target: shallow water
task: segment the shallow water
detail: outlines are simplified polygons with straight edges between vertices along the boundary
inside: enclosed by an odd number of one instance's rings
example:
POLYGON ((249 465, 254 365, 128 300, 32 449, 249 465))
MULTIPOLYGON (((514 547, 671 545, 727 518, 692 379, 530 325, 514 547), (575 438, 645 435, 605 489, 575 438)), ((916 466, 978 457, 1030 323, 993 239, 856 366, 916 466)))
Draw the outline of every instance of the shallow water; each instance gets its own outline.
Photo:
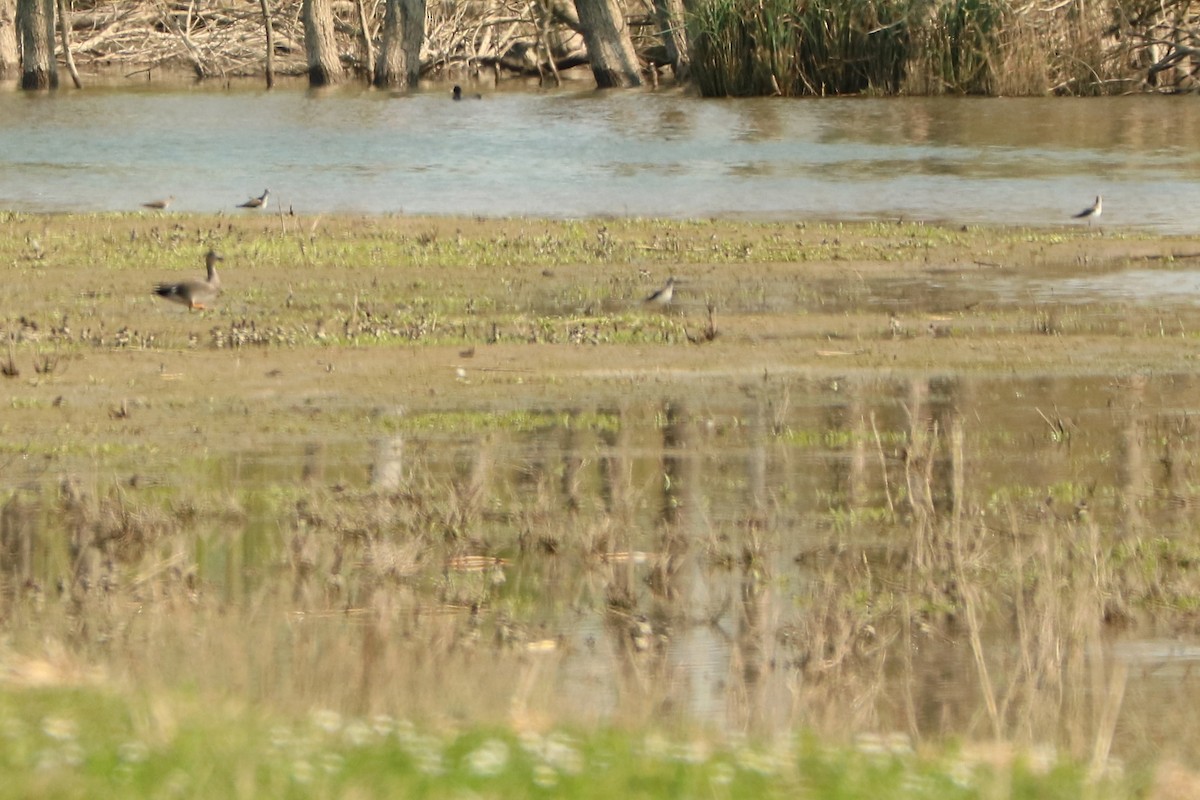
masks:
POLYGON ((1169 271, 1137 269, 1096 276, 1087 276, 1051 281, 1029 281, 1021 291, 1035 300, 1083 304, 1102 302, 1130 302, 1168 307, 1173 306, 1196 306, 1200 301, 1200 271, 1192 270, 1169 271))
POLYGON ((1166 232, 1195 232, 1194 210, 1200 202, 1200 108, 1184 99, 1159 97, 992 99, 943 98, 703 100, 671 92, 487 91, 483 100, 453 103, 442 86, 405 96, 350 88, 332 91, 133 87, 98 87, 46 96, 0 93, 0 205, 26 211, 134 210, 143 202, 174 194, 178 211, 235 211, 235 205, 269 187, 278 206, 298 213, 355 212, 573 217, 600 215, 830 219, 904 218, 968 223, 1065 224, 1098 193, 1106 197, 1102 225, 1144 227, 1166 232))
MULTIPOLYGON (((1151 539, 1191 539, 1195 523, 1195 474, 1200 465, 1189 412, 1198 381, 1194 375, 1167 375, 1149 379, 1072 378, 764 379, 709 392, 678 386, 652 401, 537 408, 526 431, 444 435, 430 432, 456 423, 435 413, 409 422, 409 430, 331 454, 328 465, 360 483, 391 475, 402 489, 415 473, 444 484, 472 483, 486 500, 466 535, 503 544, 505 583, 491 594, 490 607, 525 606, 518 625, 531 639, 555 641, 562 659, 546 679, 562 689, 560 705, 581 718, 613 719, 630 702, 645 702, 669 718, 704 721, 725 730, 780 731, 822 708, 822 701, 800 700, 813 676, 795 666, 812 655, 797 626, 813 611, 807 598, 843 549, 863 553, 884 582, 897 579, 888 562, 911 547, 904 530, 884 520, 893 502, 903 515, 921 462, 907 463, 906 444, 923 431, 939 444, 928 473, 934 506, 948 511, 959 500, 976 510, 990 556, 1025 536, 1084 536, 1083 508, 1109 547, 1151 539), (514 547, 523 526, 555 537, 554 552, 514 547), (613 536, 607 548, 629 556, 578 559, 593 536, 613 536), (964 428, 964 450, 956 454, 947 434, 957 424, 964 428), (964 497, 955 496, 954 469, 967 471, 964 497), (631 603, 614 612, 614 595, 631 603), (757 548, 757 566, 744 560, 757 548), (653 691, 638 683, 661 680, 653 691), (359 466, 346 473, 345 458, 359 466)), ((978 732, 979 683, 966 635, 921 636, 911 652, 902 640, 888 645, 891 664, 914 659, 914 675, 889 674, 873 689, 883 696, 856 727, 960 736, 978 732), (902 714, 899 699, 909 696, 917 711, 902 714)), ((1165 646, 1154 626, 1114 632, 1110 656, 1091 655, 1101 664, 1124 663, 1128 669, 1126 724, 1132 732, 1151 724, 1190 726, 1162 711, 1194 689, 1189 639, 1165 646)), ((1011 625, 1000 618, 989 624, 984 643, 996 685, 1018 680, 1011 625)), ((1118 753, 1143 746, 1134 734, 1115 738, 1118 753)), ((1040 701, 1010 689, 1013 706, 1040 701)), ((303 472, 299 446, 293 448, 295 475, 303 472)))
MULTIPOLYGON (((831 724, 821 713, 862 713, 839 721, 842 731, 904 730, 920 736, 981 734, 979 680, 966 633, 956 624, 930 623, 934 633, 856 646, 885 648, 887 671, 863 676, 853 664, 824 672, 800 666, 834 654, 812 647, 813 588, 828 580, 862 580, 854 594, 867 606, 888 602, 887 586, 902 579, 911 525, 890 521, 889 506, 909 518, 908 495, 926 479, 933 507, 947 514, 960 502, 970 507, 970 548, 1008 569, 1010 548, 1040 549, 1042 537, 1084 537, 1091 519, 1105 548, 1194 538, 1200 453, 1191 414, 1198 378, 1183 374, 1146 377, 744 377, 724 386, 677 381, 633 398, 606 398, 513 411, 500 403, 386 415, 343 398, 346 423, 325 422, 302 406, 253 417, 219 413, 197 426, 204 452, 155 451, 132 464, 106 457, 101 473, 119 478, 126 502, 168 494, 184 507, 200 498, 237 498, 238 512, 201 513, 174 542, 211 596, 224 600, 220 619, 245 613, 250 621, 298 616, 354 661, 359 628, 343 615, 370 613, 382 595, 401 618, 436 615, 461 638, 482 626, 489 638, 545 661, 539 683, 557 713, 573 719, 614 720, 642 715, 757 733, 831 724), (377 577, 372 566, 390 546, 402 552, 410 537, 401 521, 370 534, 354 532, 364 490, 401 498, 431 496, 424 508, 459 507, 450 523, 435 510, 418 531, 447 525, 450 560, 436 559, 394 585, 377 577), (312 500, 316 516, 348 518, 328 531, 269 499, 297 487, 349 497, 346 506, 312 500), (347 560, 316 554, 304 575, 285 566, 305 536, 319 549, 345 542, 347 560), (912 451, 923 437, 937 445, 928 457, 912 451), (461 556, 503 560, 459 567, 461 556), (960 451, 948 435, 957 426, 964 432, 960 451), (327 585, 336 578, 341 593, 330 598, 327 585), (953 476, 967 473, 961 496, 953 476)), ((983 640, 993 680, 1018 708, 1027 703, 1033 740, 1054 740, 1063 726, 1081 723, 1064 708, 1035 707, 1065 694, 1081 704, 1098 689, 1084 681, 1117 663, 1129 671, 1118 752, 1139 751, 1145 727, 1192 736, 1191 720, 1168 713, 1193 691, 1195 644, 1186 633, 1169 644, 1155 625, 1118 627, 1086 642, 1089 659, 1067 662, 1066 686, 1025 687, 1017 650, 1027 646, 1003 614, 987 623, 983 640)), ((63 534, 50 530, 35 552, 39 581, 54 584, 63 534)), ((9 461, 5 483, 39 482, 47 468, 9 461)), ((1047 624, 1057 647, 1080 646, 1070 617, 1047 624)), ((870 614, 864 609, 828 609, 830 626, 870 614)), ((81 474, 90 458, 62 457, 51 468, 81 474)), ((260 649, 254 658, 289 665, 293 656, 282 643, 280 653, 260 649)), ((1076 567, 1064 562, 1054 580, 1069 581, 1076 567)))

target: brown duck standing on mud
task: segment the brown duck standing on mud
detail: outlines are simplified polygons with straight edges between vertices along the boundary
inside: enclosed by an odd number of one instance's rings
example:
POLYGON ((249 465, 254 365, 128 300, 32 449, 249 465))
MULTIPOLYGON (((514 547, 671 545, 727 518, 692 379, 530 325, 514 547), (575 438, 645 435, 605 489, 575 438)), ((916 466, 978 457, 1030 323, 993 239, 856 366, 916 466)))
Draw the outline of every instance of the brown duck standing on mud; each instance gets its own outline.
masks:
POLYGON ((256 209, 265 209, 267 205, 269 196, 269 189, 263 192, 261 196, 249 198, 246 202, 238 205, 239 208, 256 209))
POLYGON ((155 294, 168 300, 185 305, 192 309, 205 309, 205 303, 217 298, 221 291, 221 284, 216 268, 216 262, 224 259, 211 248, 206 255, 207 280, 192 280, 175 283, 159 283, 154 290, 155 294))

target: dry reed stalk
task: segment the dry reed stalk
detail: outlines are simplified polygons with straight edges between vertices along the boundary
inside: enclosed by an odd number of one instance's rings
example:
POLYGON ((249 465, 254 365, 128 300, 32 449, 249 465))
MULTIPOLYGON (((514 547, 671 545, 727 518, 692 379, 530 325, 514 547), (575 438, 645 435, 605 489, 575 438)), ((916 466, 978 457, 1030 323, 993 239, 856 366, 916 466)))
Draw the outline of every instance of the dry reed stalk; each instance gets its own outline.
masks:
POLYGON ((1003 737, 1003 725, 996 696, 996 692, 985 655, 979 608, 980 602, 979 593, 974 576, 967 574, 962 512, 962 498, 964 483, 962 462, 965 457, 961 419, 956 417, 952 424, 951 433, 950 456, 953 460, 953 509, 949 529, 952 558, 967 624, 967 630, 981 691, 992 728, 993 737, 998 743, 1003 737))
POLYGON ((882 483, 889 513, 894 519, 896 512, 887 467, 887 461, 882 444, 882 440, 877 427, 875 414, 872 410, 869 416, 872 432, 876 446, 876 451, 879 459, 882 483))
POLYGON ((1102 779, 1107 774, 1113 741, 1122 706, 1128 678, 1128 667, 1123 661, 1116 661, 1105 687, 1099 696, 1101 705, 1098 715, 1094 744, 1090 761, 1090 775, 1093 780, 1102 779))

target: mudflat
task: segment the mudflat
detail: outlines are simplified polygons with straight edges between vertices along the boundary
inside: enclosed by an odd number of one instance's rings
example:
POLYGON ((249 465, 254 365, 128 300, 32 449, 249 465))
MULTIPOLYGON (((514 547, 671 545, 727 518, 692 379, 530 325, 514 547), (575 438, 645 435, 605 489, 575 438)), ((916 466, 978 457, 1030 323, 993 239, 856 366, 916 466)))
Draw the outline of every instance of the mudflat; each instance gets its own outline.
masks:
POLYGON ((1136 270, 1188 270, 1200 263, 1200 239, 1077 228, 1021 230, 882 223, 850 225, 600 220, 573 221, 379 217, 262 218, 8 215, 0 243, 0 267, 5 271, 4 328, 16 375, 8 383, 11 392, 101 404, 149 392, 175 411, 199 397, 294 398, 303 394, 390 398, 397 392, 439 405, 499 394, 516 403, 523 392, 572 394, 581 380, 597 388, 612 382, 701 379, 772 371, 944 370, 1067 371, 1186 368, 1192 355, 1179 345, 1197 321, 1194 307, 1173 295, 1171 305, 1120 296, 1058 297, 1051 284, 1136 270), (204 312, 164 303, 150 291, 156 282, 203 277, 203 255, 210 246, 222 252, 223 294, 204 312), (671 275, 680 281, 672 304, 662 307, 641 302, 671 275))
MULTIPOLYGON (((591 219, 571 220, 258 215, 254 217, 147 215, 4 215, 0 235, 3 281, 0 476, 11 533, 5 600, 10 666, 40 659, 48 641, 62 643, 59 680, 70 683, 90 664, 129 695, 239 697, 277 709, 545 724, 583 720, 655 724, 667 707, 680 719, 726 715, 717 726, 790 730, 797 724, 844 738, 875 727, 972 735, 987 714, 989 736, 1053 740, 1069 728, 1071 753, 1087 759, 1093 739, 1087 652, 1105 669, 1127 657, 1110 648, 1112 631, 1186 630, 1195 599, 1189 472, 1197 463, 1188 415, 1200 314, 1189 289, 1200 261, 1200 240, 1101 227, 967 228, 900 222, 850 224, 591 219), (207 249, 218 250, 222 293, 199 311, 154 296, 155 284, 202 277, 207 249), (1000 686, 1014 687, 1011 728, 993 702, 1000 686), (670 304, 644 302, 672 276, 677 281, 670 304), (717 704, 686 687, 712 674, 717 704), (1079 703, 1059 713, 1048 695, 1078 691, 1079 703), (879 699, 872 714, 856 717, 863 685, 879 699), (916 678, 895 679, 883 664, 904 663, 916 678)), ((1129 711, 1192 742, 1192 722, 1152 676, 1129 688, 1129 711)), ((1134 753, 1147 742, 1134 735, 1113 746, 1134 753)))

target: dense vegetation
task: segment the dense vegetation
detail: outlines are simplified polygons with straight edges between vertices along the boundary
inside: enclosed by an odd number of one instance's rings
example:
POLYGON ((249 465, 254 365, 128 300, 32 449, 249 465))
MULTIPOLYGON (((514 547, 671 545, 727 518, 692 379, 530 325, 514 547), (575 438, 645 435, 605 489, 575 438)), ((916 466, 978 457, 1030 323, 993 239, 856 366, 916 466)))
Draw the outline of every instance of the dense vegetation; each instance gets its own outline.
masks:
MULTIPOLYGON (((1121 0, 1049 2, 1030 0, 696 0, 687 4, 687 83, 706 96, 781 94, 787 96, 868 93, 888 94, 1089 95, 1138 91, 1194 91, 1195 55, 1191 43, 1199 19, 1194 6, 1181 0, 1121 0)), ((110 3, 82 0, 73 6, 73 49, 82 69, 155 76, 159 67, 190 70, 204 79, 259 75, 264 67, 263 19, 259 3, 110 3)), ((463 81, 535 76, 544 81, 560 81, 562 72, 588 62, 572 6, 562 0, 429 3, 421 62, 422 77, 463 81)), ((339 54, 344 66, 365 75, 383 16, 382 3, 335 3, 339 54)), ((276 73, 305 73, 301 0, 284 0, 272 5, 276 73)), ((670 76, 659 13, 627 3, 627 20, 643 66, 653 83, 670 76)))
POLYGON ((705 95, 753 94, 818 95, 849 93, 1027 95, 1054 93, 1088 95, 1152 88, 1192 88, 1191 56, 1171 42, 1185 38, 1195 22, 1182 4, 1164 4, 1142 9, 1123 2, 1038 4, 1011 0, 851 0, 847 2, 794 2, 790 0, 707 0, 696 9, 693 39, 693 75, 705 95))

